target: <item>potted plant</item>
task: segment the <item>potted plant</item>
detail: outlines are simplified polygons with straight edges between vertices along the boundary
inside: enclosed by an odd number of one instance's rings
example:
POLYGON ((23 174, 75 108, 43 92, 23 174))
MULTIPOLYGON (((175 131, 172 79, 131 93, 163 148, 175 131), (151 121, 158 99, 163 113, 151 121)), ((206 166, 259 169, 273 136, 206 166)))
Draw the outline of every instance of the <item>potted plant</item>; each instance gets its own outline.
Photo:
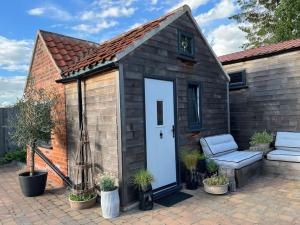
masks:
POLYGON ((96 193, 92 192, 90 193, 72 193, 69 195, 69 199, 70 205, 72 209, 78 209, 76 210, 89 208, 91 207, 96 203, 96 199, 97 197, 96 193))
POLYGON ((214 160, 210 159, 208 159, 206 163, 207 175, 209 177, 217 175, 218 171, 218 166, 215 162, 214 160))
POLYGON ((205 173, 206 171, 206 158, 204 154, 202 153, 201 152, 200 157, 198 163, 198 164, 197 168, 200 173, 205 173))
POLYGON ((119 216, 120 202, 119 197, 118 188, 115 184, 115 181, 113 177, 106 175, 100 178, 100 184, 99 184, 101 192, 101 200, 102 216, 107 219, 114 218, 118 216, 119 216))
POLYGON ((18 100, 15 105, 16 111, 16 117, 12 120, 11 120, 9 125, 12 130, 11 139, 19 146, 29 145, 30 151, 30 166, 28 172, 19 173, 19 181, 23 194, 28 197, 37 196, 43 194, 45 189, 47 178, 47 171, 35 171, 34 164, 35 149, 37 148, 37 141, 49 141, 51 137, 51 133, 55 126, 54 113, 52 109, 56 103, 56 99, 54 94, 48 93, 43 89, 38 89, 34 87, 34 83, 31 79, 28 83, 26 90, 22 98, 18 100))
POLYGON ((197 189, 198 185, 197 172, 196 170, 198 162, 201 157, 201 155, 199 151, 197 150, 192 150, 185 148, 181 150, 180 158, 187 170, 186 179, 186 188, 190 190, 193 190, 197 189))
POLYGON ((261 151, 265 153, 268 153, 266 152, 270 151, 270 144, 273 140, 273 136, 266 131, 262 131, 264 132, 255 132, 251 138, 250 141, 250 145, 251 145, 250 149, 253 150, 257 151, 261 151))
POLYGON ((134 175, 132 181, 133 185, 136 186, 139 192, 139 209, 144 210, 149 210, 153 209, 153 198, 152 187, 151 183, 154 181, 154 177, 153 176, 149 171, 145 170, 141 169, 143 170, 138 170, 134 175))
POLYGON ((213 176, 209 178, 203 179, 204 189, 207 193, 221 195, 219 194, 224 194, 228 192, 229 179, 224 175, 219 175, 221 176, 213 176))

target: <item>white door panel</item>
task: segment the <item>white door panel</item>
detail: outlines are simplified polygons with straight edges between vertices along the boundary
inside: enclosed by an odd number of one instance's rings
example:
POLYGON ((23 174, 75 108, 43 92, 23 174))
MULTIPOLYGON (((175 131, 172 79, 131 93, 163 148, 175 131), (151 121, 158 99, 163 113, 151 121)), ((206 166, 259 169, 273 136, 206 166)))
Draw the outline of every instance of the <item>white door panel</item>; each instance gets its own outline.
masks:
POLYGON ((176 167, 175 144, 175 138, 173 133, 174 119, 174 104, 173 81, 167 81, 151 79, 145 79, 145 102, 146 124, 147 165, 147 169, 154 175, 155 181, 152 188, 156 189, 176 182, 176 167))

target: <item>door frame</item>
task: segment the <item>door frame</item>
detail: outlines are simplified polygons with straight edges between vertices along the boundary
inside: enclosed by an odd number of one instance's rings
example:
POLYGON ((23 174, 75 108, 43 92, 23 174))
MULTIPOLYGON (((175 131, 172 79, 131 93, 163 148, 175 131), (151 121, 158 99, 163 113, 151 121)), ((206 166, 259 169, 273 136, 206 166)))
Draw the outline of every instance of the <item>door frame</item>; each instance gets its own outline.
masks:
POLYGON ((144 125, 144 150, 145 148, 144 154, 145 160, 144 165, 147 170, 147 150, 146 117, 145 95, 145 79, 151 79, 163 81, 168 81, 173 82, 173 100, 174 104, 173 108, 174 114, 175 139, 175 157, 176 163, 175 161, 176 169, 176 180, 175 184, 173 183, 161 187, 153 190, 154 195, 154 199, 156 199, 164 196, 170 193, 178 190, 181 189, 180 178, 179 156, 178 151, 178 128, 177 97, 176 78, 172 77, 167 77, 155 75, 144 75, 143 78, 143 103, 144 125))

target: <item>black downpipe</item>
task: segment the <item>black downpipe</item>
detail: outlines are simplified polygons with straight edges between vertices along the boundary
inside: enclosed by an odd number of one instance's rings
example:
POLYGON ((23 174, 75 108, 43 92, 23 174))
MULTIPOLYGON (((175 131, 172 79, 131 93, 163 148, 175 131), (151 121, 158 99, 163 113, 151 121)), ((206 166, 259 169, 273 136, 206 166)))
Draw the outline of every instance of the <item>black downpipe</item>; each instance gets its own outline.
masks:
POLYGON ((37 148, 34 148, 36 149, 34 150, 37 155, 53 170, 64 182, 67 186, 72 187, 73 187, 73 184, 69 177, 65 176, 49 159, 37 148))
MULTIPOLYGON (((83 115, 82 98, 82 94, 81 79, 79 79, 77 80, 78 102, 78 106, 79 130, 81 132, 83 132, 83 123, 83 115)), ((85 175, 83 169, 81 172, 81 188, 84 189, 85 183, 85 175)), ((80 162, 82 165, 84 162, 84 153, 83 149, 81 149, 80 162)), ((83 148, 83 145, 79 147, 82 148, 83 148)), ((82 133, 79 134, 82 135, 82 133)))
POLYGON ((78 116, 79 120, 79 129, 81 129, 82 125, 82 94, 81 81, 79 78, 77 81, 78 97, 78 114, 79 118, 78 116))

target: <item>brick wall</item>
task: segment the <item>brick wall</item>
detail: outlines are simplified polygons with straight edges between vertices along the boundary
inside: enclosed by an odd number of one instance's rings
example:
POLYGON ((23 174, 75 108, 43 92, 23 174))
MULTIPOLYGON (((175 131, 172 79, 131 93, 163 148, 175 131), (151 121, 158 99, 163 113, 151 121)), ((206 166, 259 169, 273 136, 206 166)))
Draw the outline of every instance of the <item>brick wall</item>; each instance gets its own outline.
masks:
MULTIPOLYGON (((40 37, 37 39, 36 48, 33 57, 32 62, 32 66, 30 70, 30 75, 34 78, 36 86, 39 88, 43 88, 50 91, 55 91, 59 98, 59 102, 55 107, 57 118, 59 122, 52 136, 52 149, 39 148, 66 176, 68 174, 67 161, 66 131, 65 118, 65 100, 64 85, 56 83, 55 80, 60 79, 60 74, 58 70, 47 51, 47 49, 40 37)), ((57 186, 62 186, 63 182, 42 160, 36 154, 35 159, 35 163, 36 169, 44 169, 48 170, 48 180, 52 183, 57 186)), ((29 154, 26 155, 29 157, 29 154)))

